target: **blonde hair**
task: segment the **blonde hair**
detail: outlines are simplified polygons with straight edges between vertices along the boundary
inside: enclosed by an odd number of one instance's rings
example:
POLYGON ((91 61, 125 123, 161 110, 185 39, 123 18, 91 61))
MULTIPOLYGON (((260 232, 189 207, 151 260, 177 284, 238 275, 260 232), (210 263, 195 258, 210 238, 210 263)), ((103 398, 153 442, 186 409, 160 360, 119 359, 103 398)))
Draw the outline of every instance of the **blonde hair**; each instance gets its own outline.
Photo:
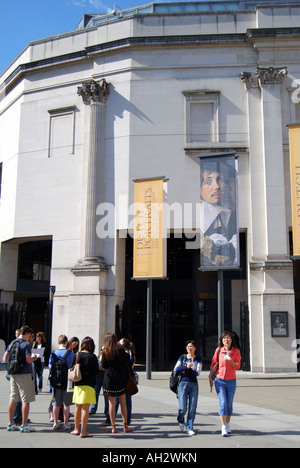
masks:
POLYGON ((68 339, 66 335, 59 335, 58 339, 58 343, 59 345, 67 343, 68 339))

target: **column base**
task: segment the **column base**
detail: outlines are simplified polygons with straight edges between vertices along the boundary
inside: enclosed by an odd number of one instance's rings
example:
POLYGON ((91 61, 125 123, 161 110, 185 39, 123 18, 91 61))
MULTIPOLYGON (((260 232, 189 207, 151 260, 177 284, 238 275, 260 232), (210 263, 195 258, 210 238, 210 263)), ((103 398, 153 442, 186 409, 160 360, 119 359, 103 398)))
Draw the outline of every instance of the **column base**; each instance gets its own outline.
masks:
POLYGON ((101 257, 89 257, 82 259, 78 260, 78 263, 73 267, 71 271, 74 273, 86 272, 93 271, 107 271, 108 269, 106 264, 103 258, 101 257))

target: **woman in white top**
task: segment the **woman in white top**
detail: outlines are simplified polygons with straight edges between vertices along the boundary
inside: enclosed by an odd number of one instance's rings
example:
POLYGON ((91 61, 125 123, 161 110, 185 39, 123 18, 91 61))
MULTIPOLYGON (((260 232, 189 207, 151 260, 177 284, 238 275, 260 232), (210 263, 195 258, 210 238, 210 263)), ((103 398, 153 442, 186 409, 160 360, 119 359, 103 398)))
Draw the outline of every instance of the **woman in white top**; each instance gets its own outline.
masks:
POLYGON ((34 350, 35 349, 43 349, 43 351, 40 356, 39 354, 37 359, 34 363, 35 385, 35 393, 37 394, 39 389, 40 393, 41 392, 43 387, 43 373, 45 365, 45 361, 44 354, 46 343, 46 337, 44 332, 38 332, 36 335, 36 340, 33 345, 34 350), (37 386, 37 382, 38 380, 38 384, 37 386))

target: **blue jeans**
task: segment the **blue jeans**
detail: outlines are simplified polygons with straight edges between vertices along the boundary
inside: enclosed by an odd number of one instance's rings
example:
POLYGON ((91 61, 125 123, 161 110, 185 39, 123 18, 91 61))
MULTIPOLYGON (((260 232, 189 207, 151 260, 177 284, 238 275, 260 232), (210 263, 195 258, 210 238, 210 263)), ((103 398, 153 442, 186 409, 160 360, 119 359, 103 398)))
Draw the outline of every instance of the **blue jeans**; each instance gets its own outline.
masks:
POLYGON ((188 411, 186 422, 186 431, 193 430, 193 423, 196 415, 196 411, 198 398, 198 382, 180 382, 178 389, 178 397, 179 407, 177 420, 179 424, 184 424, 184 420, 186 412, 188 411))
POLYGON ((221 416, 225 415, 230 416, 232 415, 233 405, 233 401, 236 389, 236 380, 224 380, 217 378, 215 380, 215 386, 219 401, 219 415, 221 416))
MULTIPOLYGON (((100 392, 103 385, 103 383, 104 377, 96 378, 96 386, 94 387, 95 391, 96 399, 96 404, 92 404, 90 408, 90 413, 94 414, 97 412, 99 397, 100 392)), ((106 410, 105 413, 106 415, 106 410)))
POLYGON ((35 365, 34 367, 34 371, 35 387, 35 393, 37 394, 39 389, 41 391, 43 387, 43 373, 45 365, 45 363, 41 361, 40 366, 38 373, 35 365))

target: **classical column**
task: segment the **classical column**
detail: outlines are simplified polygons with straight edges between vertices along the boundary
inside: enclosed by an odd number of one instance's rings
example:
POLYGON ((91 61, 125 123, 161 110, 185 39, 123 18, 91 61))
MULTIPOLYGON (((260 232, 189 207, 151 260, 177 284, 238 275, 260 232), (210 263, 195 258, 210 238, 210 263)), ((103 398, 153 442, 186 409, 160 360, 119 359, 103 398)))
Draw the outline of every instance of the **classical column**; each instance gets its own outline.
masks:
POLYGON ((93 80, 83 84, 77 91, 82 98, 84 103, 90 107, 90 120, 88 162, 87 196, 86 217, 86 225, 85 252, 83 261, 83 265, 93 265, 101 268, 105 267, 102 255, 102 240, 97 236, 96 229, 96 210, 98 205, 103 202, 104 166, 105 138, 104 139, 105 117, 105 106, 107 97, 109 94, 109 85, 103 78, 99 83, 93 80))
POLYGON ((280 371, 284 369, 294 369, 294 365, 291 361, 289 348, 294 337, 294 300, 292 263, 289 256, 289 245, 285 199, 284 159, 282 129, 281 86, 283 78, 287 72, 286 68, 257 68, 253 73, 243 72, 240 77, 246 86, 248 101, 249 162, 251 220, 249 228, 249 257, 248 296, 250 315, 250 335, 255 338, 250 351, 252 371, 280 371), (271 337, 270 324, 271 311, 289 311, 289 327, 290 337, 281 342, 282 347, 271 337))
POLYGON ((242 72, 241 77, 245 84, 248 92, 249 132, 250 147, 249 156, 251 172, 253 231, 253 249, 251 255, 253 262, 257 259, 270 260, 288 260, 289 256, 286 223, 284 168, 282 128, 282 116, 280 91, 282 80, 287 72, 286 68, 259 68, 253 73, 242 72))
POLYGON ((286 213, 285 192, 284 169, 283 144, 282 128, 281 87, 283 78, 287 73, 287 68, 257 68, 255 72, 260 84, 261 92, 262 118, 263 145, 265 172, 265 189, 267 224, 267 249, 266 254, 268 260, 289 260, 289 249, 288 234, 286 226, 286 213))
POLYGON ((252 223, 248 231, 248 245, 250 261, 253 262, 264 260, 267 252, 266 239, 266 217, 265 194, 265 177, 263 147, 262 120, 261 97, 261 92, 258 78, 255 73, 241 72, 241 78, 246 87, 248 103, 248 127, 249 149, 249 164, 250 186, 250 192, 251 202, 250 206, 252 223))

